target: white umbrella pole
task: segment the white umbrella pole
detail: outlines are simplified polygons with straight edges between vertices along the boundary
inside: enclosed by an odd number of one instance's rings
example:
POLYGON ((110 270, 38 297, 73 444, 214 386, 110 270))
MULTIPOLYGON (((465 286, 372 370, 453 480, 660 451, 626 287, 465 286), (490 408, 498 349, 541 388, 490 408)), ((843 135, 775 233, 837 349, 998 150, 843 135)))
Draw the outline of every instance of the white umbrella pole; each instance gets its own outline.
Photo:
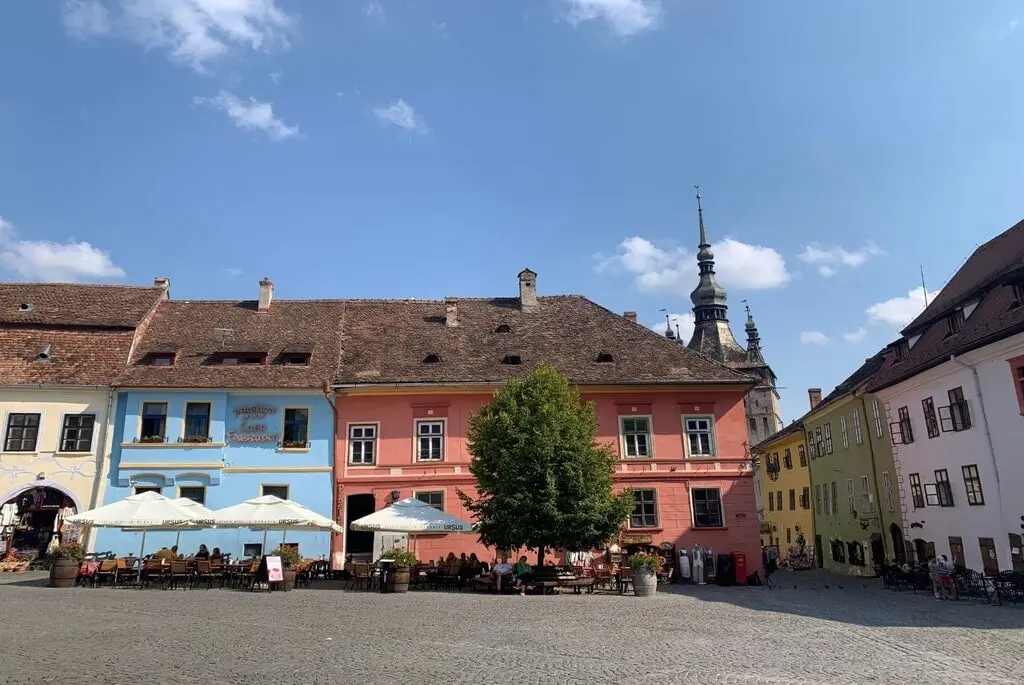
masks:
POLYGON ((147 532, 148 531, 144 530, 142 532, 141 544, 140 545, 139 561, 140 565, 143 557, 144 546, 147 532))
POLYGON ((178 547, 180 544, 180 536, 181 532, 180 529, 177 533, 175 547, 178 547))
POLYGON ((267 537, 268 531, 266 530, 265 529, 261 552, 264 557, 267 553, 266 546, 267 541, 267 537))
POLYGON ((282 533, 282 546, 284 545, 286 538, 287 530, 284 530, 282 533))

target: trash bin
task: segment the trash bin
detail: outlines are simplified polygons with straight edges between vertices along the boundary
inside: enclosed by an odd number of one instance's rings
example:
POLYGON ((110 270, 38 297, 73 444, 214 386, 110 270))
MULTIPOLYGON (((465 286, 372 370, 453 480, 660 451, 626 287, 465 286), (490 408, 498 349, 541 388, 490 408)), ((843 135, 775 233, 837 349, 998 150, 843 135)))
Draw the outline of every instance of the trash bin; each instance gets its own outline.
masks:
POLYGON ((746 569, 746 561, 744 552, 732 552, 733 564, 735 571, 735 581, 737 585, 745 585, 747 580, 746 569))

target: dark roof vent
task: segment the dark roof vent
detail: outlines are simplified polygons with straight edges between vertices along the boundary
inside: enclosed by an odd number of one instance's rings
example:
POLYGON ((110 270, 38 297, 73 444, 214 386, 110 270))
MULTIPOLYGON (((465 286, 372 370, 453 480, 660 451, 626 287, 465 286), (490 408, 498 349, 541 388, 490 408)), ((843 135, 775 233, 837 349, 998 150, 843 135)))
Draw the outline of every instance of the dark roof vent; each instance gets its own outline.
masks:
POLYGON ((501 324, 493 331, 496 333, 511 333, 511 327, 507 324, 501 324))
POLYGON ((442 362, 441 355, 434 353, 429 353, 423 360, 423 364, 438 364, 442 362))
POLYGON ((520 355, 507 355, 502 359, 502 364, 511 365, 519 365, 522 363, 520 355))
POLYGON ((51 345, 48 344, 37 354, 36 361, 42 363, 47 363, 51 361, 51 345))
POLYGON ((19 311, 24 312, 30 312, 34 310, 34 306, 29 303, 22 303, 19 307, 19 311))
POLYGON ((597 355, 596 363, 611 363, 615 361, 614 356, 610 353, 606 352, 602 352, 597 355))

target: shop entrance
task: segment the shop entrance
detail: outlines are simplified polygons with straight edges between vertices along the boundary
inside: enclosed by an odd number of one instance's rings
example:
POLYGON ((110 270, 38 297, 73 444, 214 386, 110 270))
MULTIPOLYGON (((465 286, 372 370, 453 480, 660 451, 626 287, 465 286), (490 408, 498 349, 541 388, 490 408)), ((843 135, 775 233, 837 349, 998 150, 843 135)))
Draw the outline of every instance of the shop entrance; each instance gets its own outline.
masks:
POLYGON ((899 525, 893 522, 890 526, 890 534, 892 541, 894 557, 897 566, 907 562, 904 535, 899 525))
POLYGON ((9 550, 12 556, 29 561, 46 555, 48 550, 62 543, 81 541, 81 528, 64 523, 66 518, 78 512, 74 501, 68 494, 58 488, 40 484, 21 490, 0 504, 0 546, 5 557, 9 550))
POLYGON ((351 522, 375 512, 375 499, 373 494, 356 494, 347 496, 346 501, 346 518, 347 526, 344 545, 346 558, 350 556, 359 558, 366 557, 372 557, 374 536, 373 532, 353 530, 350 526, 351 522))

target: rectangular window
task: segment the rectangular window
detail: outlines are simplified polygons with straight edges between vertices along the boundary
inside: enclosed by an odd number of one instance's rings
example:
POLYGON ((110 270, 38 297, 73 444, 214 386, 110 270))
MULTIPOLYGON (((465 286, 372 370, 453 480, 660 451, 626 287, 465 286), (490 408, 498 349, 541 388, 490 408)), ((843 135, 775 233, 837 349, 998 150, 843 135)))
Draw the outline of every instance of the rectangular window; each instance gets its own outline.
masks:
POLYGON ((810 509, 810 487, 806 486, 802 488, 802 492, 800 498, 800 505, 802 509, 806 510, 810 509))
POLYGON ((283 500, 289 499, 289 485, 265 485, 261 485, 261 496, 272 496, 277 497, 283 500))
POLYGON ((153 485, 135 485, 134 488, 134 494, 137 495, 142 494, 148 492, 154 492, 158 494, 162 494, 162 487, 153 485))
POLYGON ((837 482, 833 481, 831 484, 832 513, 834 515, 838 515, 838 505, 837 486, 837 482))
POLYGON ((418 492, 414 495, 416 499, 429 505, 441 511, 444 511, 444 491, 431 491, 429 492, 418 492))
POLYGON ((822 431, 822 427, 817 427, 815 430, 816 447, 819 458, 825 456, 826 452, 825 446, 826 448, 825 442, 822 431))
POLYGON ((11 452, 36 452, 41 417, 40 413, 9 413, 7 419, 6 436, 4 446, 4 451, 11 452))
POLYGON ((833 443, 830 423, 825 423, 823 427, 823 441, 826 453, 831 455, 833 452, 833 443))
POLYGON ((969 430, 972 426, 969 408, 963 394, 962 387, 957 387, 948 391, 949 406, 939 408, 939 415, 941 430, 945 432, 957 432, 969 430))
POLYGON ((284 408, 284 428, 282 438, 282 447, 286 449, 303 449, 308 447, 309 410, 305 408, 284 408))
POLYGON ((893 489, 890 475, 888 471, 882 472, 882 478, 884 493, 886 500, 886 507, 889 512, 894 512, 894 502, 893 489))
POLYGON ((789 510, 792 511, 796 510, 796 489, 789 489, 789 510))
POLYGON ((60 452, 83 452, 87 453, 92 451, 93 436, 95 424, 95 414, 64 414, 61 432, 60 445, 60 452))
POLYGON ((630 458, 645 458, 651 456, 651 449, 650 420, 646 417, 622 417, 621 422, 621 428, 625 457, 630 458))
POLYGON ((980 475, 976 465, 966 465, 962 467, 962 474, 964 479, 967 496, 967 501, 970 506, 979 506, 985 504, 980 475))
POLYGON ((847 424, 845 415, 840 417, 841 439, 844 450, 849 448, 849 444, 847 424))
POLYGON ((823 515, 829 515, 831 511, 831 503, 829 486, 828 482, 823 485, 823 515))
POLYGON ((857 445, 861 445, 863 441, 861 426, 860 415, 859 410, 854 409, 853 414, 853 422, 855 437, 855 441, 857 445))
POLYGON ((711 457, 715 455, 715 446, 713 436, 713 419, 709 417, 684 417, 684 424, 688 447, 688 457, 711 457))
POLYGON ((822 489, 821 485, 815 485, 815 512, 820 515, 822 512, 822 489))
POLYGON ((922 405, 926 426, 927 434, 929 438, 933 438, 938 437, 940 433, 938 421, 932 397, 929 397, 922 400, 922 405))
POLYGON ((848 506, 848 510, 851 514, 856 511, 856 507, 854 489, 854 483, 853 479, 846 479, 847 492, 848 506))
POLYGON ((908 477, 911 490, 913 505, 915 509, 922 509, 926 507, 926 505, 921 483, 919 473, 910 473, 908 477))
POLYGON ((892 443, 896 445, 901 444, 910 444, 914 442, 914 436, 908 407, 905 406, 898 409, 898 421, 891 424, 890 428, 892 443))
POLYGON ((721 502, 721 494, 718 488, 692 488, 694 527, 700 528, 705 527, 722 527, 724 523, 721 502))
POLYGON ((422 461, 444 461, 444 421, 418 421, 416 425, 417 431, 417 460, 422 461))
POLYGON ((775 511, 775 504, 774 495, 771 491, 768 494, 768 499, 769 511, 775 511))
POLYGON ((184 441, 196 443, 209 441, 210 435, 210 426, 211 404, 207 402, 187 402, 185 406, 185 426, 184 441))
POLYGON ((771 433, 769 425, 768 417, 762 417, 763 430, 766 436, 770 435, 771 433))
POLYGON ((817 453, 815 445, 814 436, 813 430, 808 430, 807 435, 807 441, 810 457, 813 459, 817 457, 817 453))
POLYGON ((793 462, 790 448, 785 448, 784 453, 784 464, 786 469, 791 470, 793 469, 793 462))
POLYGON ((141 427, 141 433, 140 438, 141 442, 163 442, 166 438, 167 414, 168 406, 166 402, 144 402, 142 406, 141 427))
POLYGON ((801 467, 807 467, 807 457, 805 447, 802 445, 798 445, 798 451, 799 463, 801 467))
POLYGON ((784 511, 783 502, 783 491, 780 490, 776 492, 776 507, 778 511, 784 511))
POLYGON ((634 501, 634 509, 630 519, 630 528, 658 528, 657 494, 655 489, 637 489, 633 491, 634 501))
POLYGON ((874 507, 870 490, 870 485, 868 475, 862 475, 860 480, 861 490, 861 513, 874 513, 874 507))
POLYGON ((872 400, 872 408, 876 437, 881 438, 883 437, 883 429, 880 411, 877 398, 872 400))
POLYGON ((204 506, 206 501, 206 486, 181 486, 179 489, 179 497, 192 500, 192 501, 204 506))
POLYGON ((349 463, 355 465, 371 465, 375 463, 377 432, 377 425, 353 425, 349 427, 349 463))
POLYGON ((1018 403, 1018 408, 1021 415, 1024 415, 1024 356, 1007 360, 1010 368, 1013 383, 1018 403))
POLYGON ((939 502, 939 506, 946 507, 953 507, 954 503, 951 484, 949 480, 948 471, 945 469, 934 470, 936 488, 939 502))

